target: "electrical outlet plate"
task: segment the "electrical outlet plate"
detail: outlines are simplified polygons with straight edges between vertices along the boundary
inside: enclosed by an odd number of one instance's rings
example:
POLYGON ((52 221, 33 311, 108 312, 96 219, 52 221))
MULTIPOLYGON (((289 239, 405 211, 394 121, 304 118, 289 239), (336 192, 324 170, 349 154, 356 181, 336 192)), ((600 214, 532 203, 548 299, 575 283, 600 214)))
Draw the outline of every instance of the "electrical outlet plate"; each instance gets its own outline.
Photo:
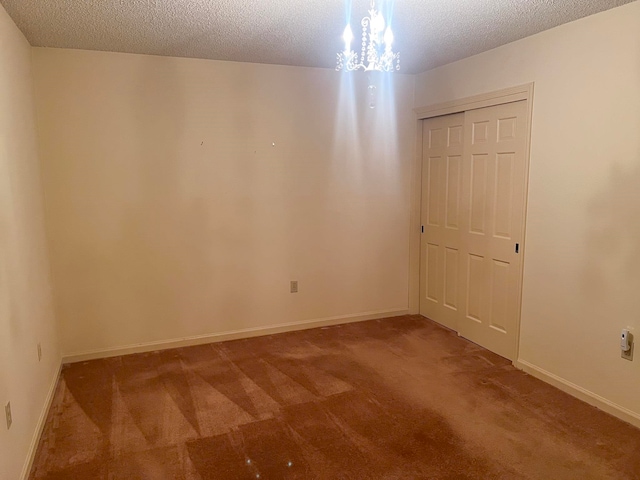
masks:
POLYGON ((293 293, 297 293, 298 291, 298 281, 291 281, 290 284, 290 292, 293 293))
POLYGON ((11 405, 9 401, 5 406, 5 413, 6 419, 7 429, 10 429, 12 422, 11 405))
POLYGON ((628 351, 621 351, 621 358, 631 361, 633 361, 634 344, 633 340, 630 344, 630 347, 628 351))

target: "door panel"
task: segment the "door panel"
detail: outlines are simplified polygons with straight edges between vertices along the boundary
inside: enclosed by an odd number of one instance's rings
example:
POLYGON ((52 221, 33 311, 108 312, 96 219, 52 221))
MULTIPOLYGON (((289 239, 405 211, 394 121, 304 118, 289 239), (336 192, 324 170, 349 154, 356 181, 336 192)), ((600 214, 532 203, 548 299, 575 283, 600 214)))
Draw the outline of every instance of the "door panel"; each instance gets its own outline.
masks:
POLYGON ((462 181, 462 156, 458 155, 451 155, 447 157, 447 172, 446 176, 447 180, 446 190, 447 194, 445 210, 446 212, 446 227, 450 229, 459 230, 460 200, 462 181))
POLYGON ((458 307, 458 285, 459 277, 458 273, 459 265, 458 261, 459 255, 459 250, 445 246, 444 269, 444 306, 456 311, 458 307))
POLYGON ((484 154, 476 154, 471 156, 471 172, 470 227, 470 233, 485 235, 485 224, 487 217, 486 207, 487 193, 487 183, 488 155, 484 154))
POLYGON ((440 288, 438 259, 439 255, 439 245, 427 243, 427 249, 426 247, 427 264, 426 298, 431 302, 438 303, 440 297, 439 292, 440 288))
POLYGON ((468 111, 463 113, 434 118, 423 121, 422 217, 420 313, 456 331, 466 338, 510 359, 515 358, 520 302, 522 258, 515 250, 515 243, 522 243, 526 178, 526 137, 528 130, 525 101, 513 103, 468 111))
POLYGON ((459 300, 460 263, 459 259, 460 245, 460 225, 462 214, 462 190, 464 130, 464 114, 457 114, 433 119, 423 122, 423 165, 422 224, 425 230, 421 240, 421 264, 420 313, 449 327, 455 329, 459 300))
POLYGON ((468 253, 467 258, 468 262, 466 290, 467 291, 466 302, 466 317, 471 320, 481 324, 486 317, 484 305, 485 301, 485 295, 484 282, 486 277, 485 270, 485 257, 479 255, 468 253))
POLYGON ((515 358, 517 343, 517 330, 520 308, 522 254, 515 252, 515 243, 522 243, 520 236, 523 232, 526 170, 525 155, 527 128, 526 102, 522 101, 465 112, 465 139, 463 161, 463 184, 470 186, 468 196, 462 200, 468 202, 470 214, 467 223, 462 225, 461 234, 464 238, 461 242, 462 254, 467 257, 469 277, 463 284, 462 298, 468 303, 458 321, 458 333, 494 352, 511 359, 515 358))

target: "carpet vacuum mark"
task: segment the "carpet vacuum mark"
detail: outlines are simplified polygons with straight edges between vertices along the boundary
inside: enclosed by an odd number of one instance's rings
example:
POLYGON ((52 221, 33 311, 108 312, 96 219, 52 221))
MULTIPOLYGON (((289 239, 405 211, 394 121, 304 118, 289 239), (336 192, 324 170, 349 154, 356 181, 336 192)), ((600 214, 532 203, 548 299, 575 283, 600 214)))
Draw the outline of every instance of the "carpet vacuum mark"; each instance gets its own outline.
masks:
POLYGON ((180 479, 189 480, 274 479, 640 479, 640 431, 520 371, 504 359, 417 315, 387 319, 65 365, 37 452, 30 478, 87 480, 180 479))

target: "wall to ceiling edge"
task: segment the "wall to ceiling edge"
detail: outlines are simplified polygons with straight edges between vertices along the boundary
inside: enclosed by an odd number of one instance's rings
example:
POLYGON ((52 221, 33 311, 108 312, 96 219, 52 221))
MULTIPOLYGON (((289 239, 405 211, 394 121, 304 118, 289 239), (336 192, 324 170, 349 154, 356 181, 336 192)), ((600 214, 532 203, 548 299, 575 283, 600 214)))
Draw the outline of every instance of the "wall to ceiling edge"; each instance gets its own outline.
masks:
POLYGON ((640 426, 640 362, 637 358, 632 362, 620 358, 619 338, 622 327, 632 328, 640 336, 640 189, 640 30, 640 1, 629 4, 558 27, 473 57, 420 74, 416 78, 416 107, 432 105, 535 81, 532 130, 521 323, 519 366, 536 375, 635 424, 640 426))

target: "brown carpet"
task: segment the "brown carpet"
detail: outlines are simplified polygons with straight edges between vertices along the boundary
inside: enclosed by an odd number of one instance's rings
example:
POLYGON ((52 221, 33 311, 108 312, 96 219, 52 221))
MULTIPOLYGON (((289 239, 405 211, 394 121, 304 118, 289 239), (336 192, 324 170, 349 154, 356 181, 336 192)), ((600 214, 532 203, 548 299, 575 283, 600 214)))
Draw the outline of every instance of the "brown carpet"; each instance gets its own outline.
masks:
POLYGON ((117 479, 447 479, 640 479, 640 431, 513 368, 509 362, 416 315, 404 317, 79 363, 64 367, 30 478, 88 480, 117 479))

